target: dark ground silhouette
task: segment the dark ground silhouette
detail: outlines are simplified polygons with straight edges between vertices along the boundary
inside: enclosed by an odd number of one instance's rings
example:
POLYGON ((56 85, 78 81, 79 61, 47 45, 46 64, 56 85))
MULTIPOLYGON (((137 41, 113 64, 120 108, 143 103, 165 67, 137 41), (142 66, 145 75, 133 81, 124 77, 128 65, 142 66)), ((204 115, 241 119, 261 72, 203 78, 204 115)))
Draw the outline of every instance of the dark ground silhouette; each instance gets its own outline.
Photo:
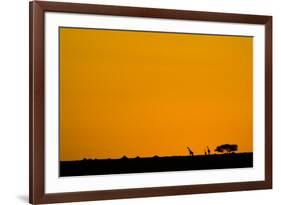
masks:
POLYGON ((128 158, 125 156, 120 159, 87 159, 76 161, 60 161, 60 176, 72 176, 95 175, 113 174, 130 173, 160 172, 167 171, 201 170, 210 169, 242 168, 253 167, 253 153, 231 153, 229 154, 221 154, 188 156, 180 156, 160 157, 156 156, 147 158, 142 158, 138 157, 134 158, 128 158))

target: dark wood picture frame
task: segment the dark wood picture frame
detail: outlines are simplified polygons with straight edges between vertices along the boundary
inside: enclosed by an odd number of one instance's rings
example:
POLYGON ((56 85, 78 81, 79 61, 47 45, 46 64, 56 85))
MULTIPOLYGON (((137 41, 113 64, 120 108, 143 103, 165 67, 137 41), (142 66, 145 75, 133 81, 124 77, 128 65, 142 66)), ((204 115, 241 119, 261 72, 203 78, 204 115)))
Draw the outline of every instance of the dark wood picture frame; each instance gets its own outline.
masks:
POLYGON ((176 10, 111 6, 84 4, 49 2, 34 1, 29 4, 30 14, 30 31, 29 38, 30 52, 29 56, 30 68, 30 97, 29 101, 30 117, 29 162, 30 160, 29 171, 29 197, 30 203, 36 204, 47 203, 67 202, 126 198, 143 197, 204 193, 234 191, 245 190, 268 189, 272 188, 272 17, 268 16, 205 12, 176 10), (215 22, 243 23, 265 25, 265 31, 265 111, 265 181, 259 181, 198 185, 191 185, 162 187, 142 188, 112 190, 46 194, 44 188, 44 100, 45 96, 44 89, 44 15, 47 11, 88 14, 96 14, 118 16, 171 19, 193 20, 215 22))

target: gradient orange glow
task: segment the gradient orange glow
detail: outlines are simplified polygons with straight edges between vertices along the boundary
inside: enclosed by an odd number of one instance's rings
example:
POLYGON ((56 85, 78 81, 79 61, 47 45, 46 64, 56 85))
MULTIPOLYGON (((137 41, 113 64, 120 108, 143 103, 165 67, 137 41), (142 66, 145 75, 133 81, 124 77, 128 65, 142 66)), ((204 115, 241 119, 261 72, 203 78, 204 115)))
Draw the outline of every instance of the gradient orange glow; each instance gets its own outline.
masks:
POLYGON ((167 33, 153 32, 142 32, 65 28, 60 28, 60 148, 60 160, 75 160, 85 158, 119 158, 123 156, 132 157, 187 155, 186 147, 189 146, 195 154, 203 154, 207 145, 213 150, 218 145, 226 143, 234 143, 239 145, 239 152, 253 152, 253 146, 253 98, 252 93, 253 41, 252 37, 223 36, 167 33))

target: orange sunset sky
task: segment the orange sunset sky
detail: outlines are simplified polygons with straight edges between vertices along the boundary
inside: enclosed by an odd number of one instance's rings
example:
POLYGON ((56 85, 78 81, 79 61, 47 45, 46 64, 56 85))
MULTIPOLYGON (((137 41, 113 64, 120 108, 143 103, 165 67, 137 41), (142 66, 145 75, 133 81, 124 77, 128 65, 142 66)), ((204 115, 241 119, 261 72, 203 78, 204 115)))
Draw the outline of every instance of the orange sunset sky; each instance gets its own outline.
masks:
POLYGON ((208 145, 212 151, 219 145, 227 143, 238 144, 239 152, 253 152, 253 146, 253 89, 252 69, 253 65, 253 37, 203 35, 151 32, 141 32, 68 28, 60 28, 60 155, 60 160, 76 160, 86 158, 119 158, 125 155, 129 157, 148 157, 156 155, 160 156, 187 155, 186 147, 189 146, 195 154, 204 154, 204 150, 208 145))

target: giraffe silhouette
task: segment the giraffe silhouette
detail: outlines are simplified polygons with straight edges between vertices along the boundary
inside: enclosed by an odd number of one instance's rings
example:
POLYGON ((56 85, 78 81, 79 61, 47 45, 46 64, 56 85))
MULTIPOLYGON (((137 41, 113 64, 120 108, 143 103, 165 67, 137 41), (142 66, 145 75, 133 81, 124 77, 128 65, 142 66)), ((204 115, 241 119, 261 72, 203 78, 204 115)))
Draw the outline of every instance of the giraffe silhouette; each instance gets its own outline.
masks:
POLYGON ((193 156, 194 154, 190 148, 188 146, 187 148, 190 156, 193 156))
POLYGON ((207 145, 207 150, 209 156, 211 152, 208 146, 207 145))

